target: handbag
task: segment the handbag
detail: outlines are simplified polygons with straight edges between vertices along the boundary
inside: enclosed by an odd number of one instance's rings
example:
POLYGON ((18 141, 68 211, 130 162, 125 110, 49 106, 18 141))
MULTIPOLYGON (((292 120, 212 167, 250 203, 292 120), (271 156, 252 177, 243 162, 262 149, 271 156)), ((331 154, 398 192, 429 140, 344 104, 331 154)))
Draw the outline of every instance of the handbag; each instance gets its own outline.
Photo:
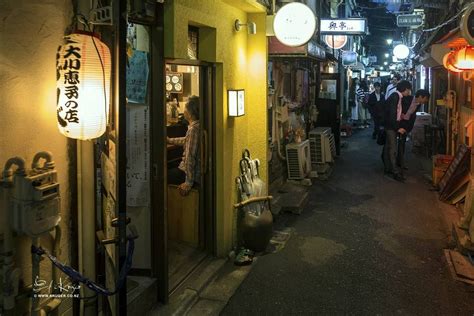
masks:
POLYGON ((385 145, 386 139, 386 134, 385 130, 379 130, 377 136, 376 142, 377 144, 383 146, 381 145, 385 145))

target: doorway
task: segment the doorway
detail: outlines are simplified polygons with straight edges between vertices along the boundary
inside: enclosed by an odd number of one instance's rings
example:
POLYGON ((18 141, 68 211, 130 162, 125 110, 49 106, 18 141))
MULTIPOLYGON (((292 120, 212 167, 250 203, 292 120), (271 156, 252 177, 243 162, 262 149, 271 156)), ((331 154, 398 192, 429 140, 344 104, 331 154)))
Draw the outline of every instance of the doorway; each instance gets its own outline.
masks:
POLYGON ((213 66, 199 63, 188 64, 184 62, 168 61, 165 66, 166 147, 167 195, 167 237, 168 289, 170 293, 178 287, 186 278, 208 255, 213 253, 214 245, 214 212, 213 145, 214 129, 213 66), (189 192, 184 192, 182 188, 183 183, 192 185, 189 192))

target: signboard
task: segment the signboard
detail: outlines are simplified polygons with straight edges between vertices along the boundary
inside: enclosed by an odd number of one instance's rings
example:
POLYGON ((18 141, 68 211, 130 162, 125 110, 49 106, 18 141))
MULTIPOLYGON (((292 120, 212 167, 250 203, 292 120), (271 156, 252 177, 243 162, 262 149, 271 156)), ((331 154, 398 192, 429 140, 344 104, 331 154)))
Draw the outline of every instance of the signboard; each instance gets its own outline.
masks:
POLYGON ((423 25, 424 23, 424 16, 419 14, 408 14, 404 15, 398 15, 397 18, 397 26, 400 27, 418 27, 423 25))
POLYGON ((367 23, 366 19, 362 18, 356 18, 352 19, 321 19, 321 34, 330 34, 351 35, 361 35, 366 34, 366 27, 367 23))
POLYGON ((316 18, 311 8, 302 3, 294 2, 285 5, 279 9, 275 16, 273 23, 274 32, 279 41, 285 45, 293 47, 306 44, 312 37, 316 29, 316 18))
POLYGON ((342 54, 342 62, 343 66, 348 66, 355 65, 357 62, 357 53, 350 51, 343 51, 342 54))
POLYGON ((471 3, 462 17, 460 27, 462 36, 464 37, 469 44, 474 46, 474 3, 471 3))
POLYGON ((345 35, 325 35, 324 38, 325 43, 331 48, 334 49, 340 49, 344 47, 346 45, 347 41, 347 36, 345 35))
POLYGON ((275 37, 270 36, 268 39, 268 52, 270 56, 299 56, 297 55, 305 56, 314 57, 323 61, 326 57, 326 53, 323 47, 312 40, 305 45, 294 47, 287 46, 282 43, 275 37))

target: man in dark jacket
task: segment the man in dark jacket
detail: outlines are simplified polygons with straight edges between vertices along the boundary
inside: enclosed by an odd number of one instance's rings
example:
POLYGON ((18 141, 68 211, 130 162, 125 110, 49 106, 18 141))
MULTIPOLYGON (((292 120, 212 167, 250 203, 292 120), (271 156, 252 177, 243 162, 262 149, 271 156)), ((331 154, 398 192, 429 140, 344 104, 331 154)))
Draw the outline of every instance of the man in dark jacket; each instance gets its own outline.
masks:
POLYGON ((397 181, 403 182, 404 180, 401 169, 396 165, 397 151, 397 138, 398 134, 404 134, 406 131, 398 126, 402 118, 402 97, 410 95, 412 87, 411 83, 405 80, 401 80, 397 85, 397 89, 386 101, 384 114, 384 128, 386 135, 386 139, 383 151, 384 170, 386 175, 391 175, 397 181))
POLYGON ((383 119, 383 106, 385 99, 383 92, 381 92, 381 84, 378 82, 374 82, 374 91, 369 95, 368 102, 368 108, 371 115, 374 121, 374 130, 372 135, 373 139, 376 139, 378 133, 383 119))
POLYGON ((416 118, 416 113, 422 104, 427 104, 430 98, 430 94, 427 90, 421 89, 415 92, 415 96, 407 96, 403 97, 402 102, 402 118, 399 123, 399 128, 404 130, 406 132, 399 134, 398 145, 397 160, 397 164, 402 170, 405 169, 405 161, 404 157, 405 153, 405 148, 407 136, 412 130, 414 126, 416 118))

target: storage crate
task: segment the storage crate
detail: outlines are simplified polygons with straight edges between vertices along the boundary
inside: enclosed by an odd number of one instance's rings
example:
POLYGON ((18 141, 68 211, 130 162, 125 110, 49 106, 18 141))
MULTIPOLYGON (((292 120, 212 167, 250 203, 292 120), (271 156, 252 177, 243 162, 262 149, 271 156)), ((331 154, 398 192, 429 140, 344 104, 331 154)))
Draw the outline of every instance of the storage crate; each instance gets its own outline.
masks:
POLYGON ((454 156, 448 155, 434 155, 433 158, 432 179, 433 185, 437 186, 441 179, 444 175, 447 169, 454 158, 454 156))

